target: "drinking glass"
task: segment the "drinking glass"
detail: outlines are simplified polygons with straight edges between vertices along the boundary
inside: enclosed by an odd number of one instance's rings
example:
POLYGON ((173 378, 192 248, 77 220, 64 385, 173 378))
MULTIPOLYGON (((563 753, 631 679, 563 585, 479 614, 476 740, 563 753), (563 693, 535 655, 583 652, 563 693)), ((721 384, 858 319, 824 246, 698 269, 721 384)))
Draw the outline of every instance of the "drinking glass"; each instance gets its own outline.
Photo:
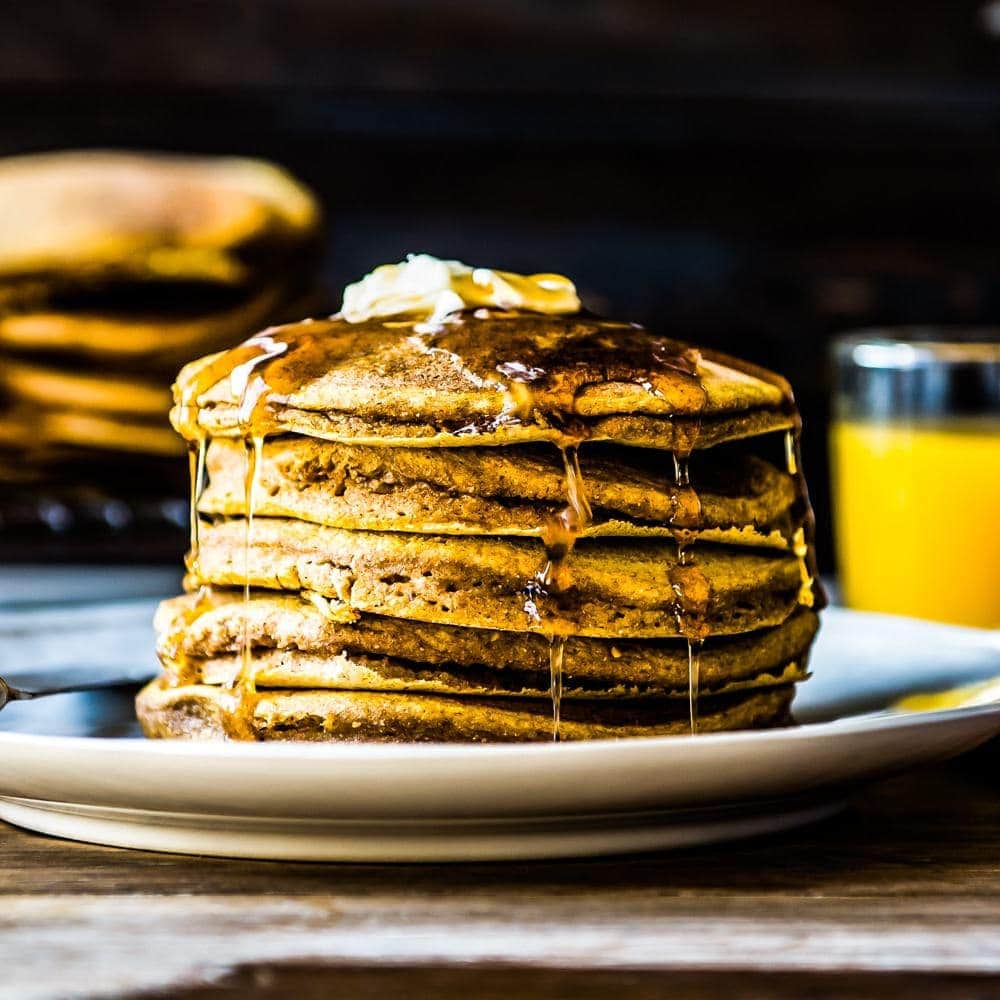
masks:
POLYGON ((834 398, 830 436, 835 534, 842 600, 851 607, 993 628, 1000 627, 1000 330, 907 329, 870 330, 839 338, 833 345, 834 398))

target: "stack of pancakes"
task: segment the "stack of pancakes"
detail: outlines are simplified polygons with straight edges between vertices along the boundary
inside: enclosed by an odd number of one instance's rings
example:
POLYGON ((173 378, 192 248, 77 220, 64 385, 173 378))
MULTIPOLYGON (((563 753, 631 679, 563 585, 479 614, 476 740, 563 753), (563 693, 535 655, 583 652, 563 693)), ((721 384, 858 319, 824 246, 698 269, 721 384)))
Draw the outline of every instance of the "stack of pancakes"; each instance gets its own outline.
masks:
POLYGON ((187 365, 175 386, 174 424, 192 447, 196 509, 186 595, 164 602, 156 620, 164 674, 138 697, 138 714, 148 736, 239 739, 512 741, 671 734, 784 724, 817 627, 808 503, 796 460, 797 416, 786 383, 767 371, 580 312, 481 307, 428 317, 411 313, 309 322, 266 330, 240 347, 187 365), (757 454, 774 435, 789 437, 787 469, 757 454))
POLYGON ((0 468, 0 483, 66 484, 70 495, 79 484, 116 489, 142 480, 148 471, 162 489, 184 448, 165 421, 171 404, 169 384, 178 366, 195 355, 231 346, 269 322, 304 315, 320 223, 318 207, 310 193, 278 167, 253 160, 165 156, 110 152, 65 152, 0 160, 0 468))

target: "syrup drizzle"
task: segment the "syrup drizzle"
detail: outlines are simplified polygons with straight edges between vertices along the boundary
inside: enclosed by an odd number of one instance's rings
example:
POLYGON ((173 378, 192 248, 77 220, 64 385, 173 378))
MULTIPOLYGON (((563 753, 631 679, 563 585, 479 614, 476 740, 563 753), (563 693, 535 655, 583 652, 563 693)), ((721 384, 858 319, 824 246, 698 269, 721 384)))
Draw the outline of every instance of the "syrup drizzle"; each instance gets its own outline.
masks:
POLYGON ((692 736, 698 732, 698 713, 700 686, 700 658, 703 640, 687 638, 688 667, 688 696, 690 729, 692 736))
POLYGON ((552 706, 552 715, 553 721, 552 736, 553 742, 558 742, 560 737, 561 705, 563 686, 563 674, 566 640, 566 636, 552 635, 549 640, 550 650, 549 654, 550 662, 550 695, 552 706))
POLYGON ((592 511, 587 498, 576 444, 560 448, 564 466, 567 504, 565 508, 547 519, 540 527, 545 556, 544 565, 527 584, 524 608, 530 626, 538 629, 547 638, 549 645, 550 691, 553 719, 552 736, 554 743, 559 741, 566 640, 571 635, 578 614, 574 584, 569 559, 577 540, 592 523, 592 511))
MULTIPOLYGON (((695 564, 690 550, 696 537, 692 530, 674 530, 677 549, 677 564, 670 569, 668 576, 673 593, 672 609, 679 633, 686 640, 688 665, 688 697, 690 730, 693 735, 697 732, 700 689, 700 653, 709 629, 706 620, 711 597, 710 585, 703 572, 695 564)), ((675 454, 675 480, 681 487, 690 489, 686 458, 681 459, 675 454)))
POLYGON ((189 443, 188 451, 190 480, 189 501, 189 549, 185 557, 185 567, 192 579, 198 582, 197 595, 192 607, 180 614, 173 628, 165 634, 158 645, 157 653, 166 670, 172 687, 196 681, 196 669, 192 666, 184 649, 185 638, 189 627, 206 611, 213 605, 213 592, 208 585, 200 582, 200 522, 198 508, 206 483, 207 436, 199 430, 196 440, 189 443))
POLYGON ((179 615, 172 628, 163 635, 157 647, 157 654, 166 671, 170 686, 181 686, 199 681, 199 671, 197 666, 192 664, 185 650, 185 642, 190 626, 215 605, 214 594, 210 586, 203 584, 198 587, 194 603, 179 615))
POLYGON ((178 385, 182 432, 194 428, 199 442, 199 454, 192 483, 192 553, 190 559, 191 572, 197 577, 198 559, 197 532, 197 507, 204 480, 204 432, 198 427, 197 416, 191 417, 191 411, 196 410, 198 398, 223 379, 229 378, 231 392, 239 398, 238 417, 245 444, 246 462, 244 484, 245 529, 243 551, 243 611, 237 675, 231 679, 232 707, 227 719, 228 734, 232 739, 251 740, 255 738, 252 722, 257 700, 250 625, 250 555, 261 457, 267 428, 272 422, 271 412, 278 399, 275 393, 273 379, 264 377, 264 369, 271 376, 270 367, 289 350, 289 343, 275 336, 276 329, 262 331, 238 347, 215 358, 187 383, 178 385))
POLYGON ((819 582, 814 550, 815 520, 803 472, 801 452, 801 420, 796 410, 793 428, 785 432, 786 469, 794 480, 797 494, 796 507, 803 523, 795 531, 791 540, 792 549, 798 563, 800 574, 800 586, 797 599, 799 604, 807 607, 824 606, 827 600, 819 582))
POLYGON ((702 515, 701 502, 690 480, 689 458, 696 445, 701 427, 701 416, 707 403, 707 393, 699 378, 698 385, 701 395, 697 421, 684 442, 684 450, 674 450, 672 454, 674 475, 671 497, 671 516, 669 520, 677 550, 677 562, 668 575, 674 596, 672 608, 679 631, 687 645, 689 726, 692 735, 697 733, 700 690, 700 654, 708 629, 706 621, 711 594, 708 580, 697 566, 688 550, 694 543, 702 515))
POLYGON ((815 551, 815 518, 804 476, 801 449, 802 421, 789 383, 781 376, 750 363, 721 354, 714 354, 715 360, 768 383, 779 389, 783 397, 783 409, 793 425, 784 434, 786 469, 793 478, 796 490, 796 502, 792 511, 801 519, 802 527, 796 531, 791 541, 793 551, 799 562, 801 581, 797 602, 808 607, 824 607, 827 599, 819 579, 815 551))
POLYGON ((784 436, 786 463, 787 470, 790 475, 796 476, 799 474, 798 437, 797 433, 793 430, 787 430, 784 436))
POLYGON ((206 483, 205 476, 207 445, 207 436, 201 433, 196 443, 189 446, 190 495, 189 502, 189 515, 190 527, 189 550, 185 562, 188 572, 197 579, 200 575, 199 557, 200 551, 200 521, 198 508, 206 483))
MULTIPOLYGON (((241 393, 240 416, 247 435, 244 439, 245 455, 244 498, 245 522, 243 553, 243 590, 242 631, 238 660, 240 668, 230 684, 234 697, 232 716, 232 736, 238 739, 251 740, 255 738, 253 722, 257 701, 256 672, 253 660, 253 646, 250 631, 250 594, 251 588, 250 557, 263 448, 265 438, 263 434, 254 432, 255 424, 254 418, 258 410, 269 405, 267 381, 259 373, 247 378, 241 393)), ((277 355, 273 354, 248 364, 247 375, 253 366, 277 355)))
POLYGON ((240 667, 237 675, 233 680, 233 685, 241 695, 253 696, 257 693, 250 632, 250 554, 263 446, 264 440, 260 435, 245 440, 246 461, 244 483, 245 508, 246 512, 243 557, 243 626, 240 647, 240 667))

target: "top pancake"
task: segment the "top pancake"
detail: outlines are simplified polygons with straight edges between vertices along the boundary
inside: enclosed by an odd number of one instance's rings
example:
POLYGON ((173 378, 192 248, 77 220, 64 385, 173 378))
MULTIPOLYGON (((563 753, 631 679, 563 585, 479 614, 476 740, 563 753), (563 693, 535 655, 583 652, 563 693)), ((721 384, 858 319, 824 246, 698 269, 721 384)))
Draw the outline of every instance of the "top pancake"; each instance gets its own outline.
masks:
POLYGON ((265 435, 294 432, 338 442, 390 446, 458 446, 543 441, 569 444, 586 438, 682 451, 793 426, 791 396, 786 383, 776 375, 726 357, 657 336, 636 325, 606 321, 584 315, 548 316, 480 309, 451 316, 437 327, 403 318, 349 323, 339 318, 271 328, 225 354, 209 356, 184 367, 175 386, 174 425, 185 437, 265 435))
POLYGON ((257 160, 169 156, 89 150, 7 158, 0 163, 0 278, 51 275, 89 281, 128 278, 147 280, 205 280, 234 284, 249 277, 241 252, 264 245, 295 246, 313 238, 319 226, 319 209, 311 194, 280 168, 257 160))

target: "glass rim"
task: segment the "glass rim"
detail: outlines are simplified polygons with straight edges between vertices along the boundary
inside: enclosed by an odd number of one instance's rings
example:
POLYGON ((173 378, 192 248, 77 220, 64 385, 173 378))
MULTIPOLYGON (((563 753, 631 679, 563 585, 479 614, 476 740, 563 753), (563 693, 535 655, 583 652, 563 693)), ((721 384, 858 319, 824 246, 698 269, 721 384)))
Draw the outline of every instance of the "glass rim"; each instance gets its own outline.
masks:
POLYGON ((907 326, 903 327, 873 327, 839 335, 831 342, 831 353, 837 363, 872 369, 908 369, 935 363, 944 364, 987 365, 1000 364, 1000 327, 988 326, 907 326))

